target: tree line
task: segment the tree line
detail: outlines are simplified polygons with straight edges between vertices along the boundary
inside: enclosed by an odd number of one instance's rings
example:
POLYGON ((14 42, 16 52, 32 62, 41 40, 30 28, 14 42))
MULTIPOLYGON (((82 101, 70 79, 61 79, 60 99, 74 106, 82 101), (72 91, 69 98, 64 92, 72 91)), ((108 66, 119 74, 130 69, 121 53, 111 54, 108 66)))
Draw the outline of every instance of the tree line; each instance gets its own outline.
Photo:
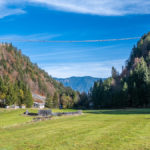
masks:
MULTIPOLYGON (((44 76, 47 82, 51 82, 54 86, 55 90, 54 94, 50 94, 47 90, 47 88, 41 78, 37 78, 36 79, 41 90, 46 93, 47 98, 46 99, 46 107, 53 108, 86 108, 84 109, 93 108, 97 109, 104 108, 115 108, 138 107, 150 107, 150 47, 150 33, 143 36, 139 42, 133 48, 130 56, 126 63, 125 67, 122 68, 122 72, 120 73, 112 66, 112 75, 104 81, 100 80, 94 83, 94 85, 88 93, 88 94, 75 91, 68 87, 65 87, 60 83, 54 80, 50 77, 42 70, 38 70, 37 66, 32 64, 27 58, 28 57, 23 56, 24 59, 27 59, 26 65, 31 67, 26 67, 26 71, 32 76, 34 82, 34 76, 38 77, 38 72, 44 73, 44 76), (33 69, 36 68, 37 72, 33 69)), ((7 75, 5 75, 0 77, 0 105, 9 105, 13 104, 22 105, 26 105, 27 107, 31 107, 33 103, 32 97, 30 89, 26 83, 20 78, 12 82, 7 75)), ((3 68, 8 69, 8 59, 6 64, 6 60, 2 56, 0 64, 3 64, 3 68)), ((7 50, 12 52, 10 53, 17 53, 17 60, 21 56, 21 52, 12 51, 12 47, 8 46, 7 50)), ((16 69, 19 65, 15 65, 16 69)), ((20 63, 23 59, 19 61, 20 63)), ((18 72, 20 73, 18 68, 18 72)))
POLYGON ((75 91, 68 87, 64 87, 65 89, 65 91, 63 91, 55 92, 53 96, 48 94, 46 101, 46 105, 45 106, 49 108, 72 108, 76 105, 74 104, 77 104, 79 100, 79 97, 80 93, 75 91))
POLYGON ((105 80, 104 81, 100 80, 94 83, 94 85, 91 89, 88 94, 82 92, 82 96, 80 100, 79 106, 86 106, 86 108, 93 108, 97 109, 102 108, 118 108, 137 107, 135 108, 142 107, 150 107, 150 33, 147 33, 149 34, 143 36, 136 46, 133 47, 131 54, 129 58, 126 62, 126 66, 124 67, 123 68, 121 73, 119 74, 116 69, 112 66, 112 73, 111 77, 105 80))

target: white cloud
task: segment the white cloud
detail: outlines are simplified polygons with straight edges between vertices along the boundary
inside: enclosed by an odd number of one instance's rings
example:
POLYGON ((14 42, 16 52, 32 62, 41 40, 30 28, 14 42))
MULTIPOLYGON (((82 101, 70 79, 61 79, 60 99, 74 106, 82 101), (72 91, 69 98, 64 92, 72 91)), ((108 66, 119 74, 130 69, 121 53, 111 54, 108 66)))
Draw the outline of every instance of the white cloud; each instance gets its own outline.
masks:
POLYGON ((150 14, 150 1, 146 0, 28 0, 28 2, 38 3, 45 4, 45 5, 53 7, 60 10, 72 12, 88 14, 102 15, 107 16, 114 16, 132 14, 150 14))
POLYGON ((26 12, 20 9, 10 9, 4 8, 0 10, 0 19, 6 17, 7 16, 20 14, 24 14, 26 12))
POLYGON ((76 63, 58 64, 39 64, 39 66, 45 70, 47 72, 54 77, 65 78, 73 76, 89 76, 105 78, 110 76, 111 74, 111 70, 112 66, 116 67, 119 72, 121 72, 122 65, 124 65, 125 61, 124 59, 122 59, 120 60, 105 61, 99 62, 76 63))
POLYGON ((18 6, 19 7, 16 7, 12 8, 8 6, 12 5, 10 6, 14 5, 16 6, 16 4, 20 4, 18 2, 20 1, 16 0, 11 0, 13 1, 7 0, 0 0, 0 19, 1 19, 7 16, 14 15, 22 14, 26 13, 23 9, 18 6))
POLYGON ((150 1, 148 0, 0 0, 0 18, 3 18, 10 15, 19 14, 24 14, 25 12, 22 7, 23 6, 24 7, 28 5, 28 4, 32 5, 33 4, 37 4, 37 5, 41 4, 44 6, 51 8, 68 12, 73 12, 78 13, 89 14, 105 16, 118 16, 132 14, 150 14, 150 1), (9 5, 10 6, 14 6, 14 7, 10 9, 9 5))

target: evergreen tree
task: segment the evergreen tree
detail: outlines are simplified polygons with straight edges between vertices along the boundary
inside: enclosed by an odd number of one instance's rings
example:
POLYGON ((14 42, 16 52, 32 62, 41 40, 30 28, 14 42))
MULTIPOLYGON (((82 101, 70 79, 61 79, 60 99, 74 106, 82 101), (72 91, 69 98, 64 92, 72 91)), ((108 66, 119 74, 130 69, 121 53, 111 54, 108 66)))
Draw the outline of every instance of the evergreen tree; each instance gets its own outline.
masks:
POLYGON ((128 107, 128 86, 127 82, 123 82, 123 85, 121 95, 122 103, 122 107, 128 107))
POLYGON ((112 68, 112 72, 111 70, 112 78, 116 79, 119 75, 119 74, 115 68, 113 66, 112 68))
POLYGON ((57 108, 59 107, 59 103, 58 94, 59 93, 55 92, 53 98, 53 105, 56 109, 57 108))
POLYGON ((25 97, 24 104, 27 105, 25 106, 29 108, 32 107, 33 103, 33 100, 32 95, 29 89, 26 89, 24 99, 25 97))
POLYGON ((53 108, 54 107, 53 98, 52 96, 48 96, 46 100, 45 106, 49 108, 53 108))

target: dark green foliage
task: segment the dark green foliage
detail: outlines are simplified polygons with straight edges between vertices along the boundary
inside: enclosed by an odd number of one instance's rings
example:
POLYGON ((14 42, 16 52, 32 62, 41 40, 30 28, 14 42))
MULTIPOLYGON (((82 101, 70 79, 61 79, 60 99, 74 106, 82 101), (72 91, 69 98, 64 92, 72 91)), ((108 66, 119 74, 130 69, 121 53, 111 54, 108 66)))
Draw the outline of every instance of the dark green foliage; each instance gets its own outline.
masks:
POLYGON ((48 95, 46 101, 45 106, 48 108, 53 108, 54 107, 53 98, 52 96, 48 95))
POLYGON ((0 83, 0 102, 4 105, 9 105, 13 104, 20 105, 26 105, 27 107, 31 107, 33 102, 32 97, 30 90, 32 90, 33 93, 36 92, 39 94, 46 96, 50 94, 54 95, 53 100, 53 105, 50 107, 59 107, 60 99, 64 93, 67 97, 67 107, 73 107, 77 100, 78 102, 78 95, 76 91, 75 93, 72 89, 66 88, 60 83, 56 81, 43 70, 38 67, 37 64, 33 64, 30 60, 29 58, 22 54, 21 50, 19 50, 10 44, 4 43, 6 44, 0 44, 0 60, 1 78, 2 76, 0 83), (4 79, 7 74, 9 81, 4 79))
POLYGON ((130 74, 130 76, 126 79, 128 83, 128 94, 130 98, 129 101, 129 106, 140 107, 147 106, 149 104, 150 94, 149 96, 150 80, 150 73, 146 63, 144 60, 144 58, 142 57, 139 62, 134 69, 130 74))
POLYGON ((23 104, 27 106, 25 107, 31 107, 33 103, 32 96, 30 90, 26 87, 25 83, 24 83, 20 81, 18 81, 14 83, 10 82, 9 78, 7 77, 9 76, 7 76, 2 77, 4 78, 0 77, 0 93, 1 105, 3 106, 7 105, 11 105, 15 104, 21 106, 23 104))
POLYGON ((58 108, 59 106, 59 101, 58 94, 59 93, 55 92, 53 98, 53 106, 54 108, 58 108))
POLYGON ((25 106, 29 108, 32 107, 33 103, 32 95, 30 91, 27 87, 25 87, 24 92, 24 103, 23 104, 27 105, 25 106))
POLYGON ((79 99, 80 99, 78 103, 75 104, 75 107, 77 107, 81 109, 85 109, 89 108, 89 103, 88 94, 84 92, 79 95, 79 99))
POLYGON ((118 73, 114 67, 112 67, 112 77, 102 82, 102 81, 95 82, 94 86, 91 90, 90 95, 87 99, 91 98, 94 105, 94 108, 114 108, 135 107, 150 107, 150 55, 150 33, 147 33, 149 34, 143 36, 136 46, 133 47, 132 52, 125 68, 120 75, 118 73))
POLYGON ((116 79, 119 75, 119 74, 115 68, 113 66, 112 68, 112 72, 111 70, 112 76, 112 78, 116 79))

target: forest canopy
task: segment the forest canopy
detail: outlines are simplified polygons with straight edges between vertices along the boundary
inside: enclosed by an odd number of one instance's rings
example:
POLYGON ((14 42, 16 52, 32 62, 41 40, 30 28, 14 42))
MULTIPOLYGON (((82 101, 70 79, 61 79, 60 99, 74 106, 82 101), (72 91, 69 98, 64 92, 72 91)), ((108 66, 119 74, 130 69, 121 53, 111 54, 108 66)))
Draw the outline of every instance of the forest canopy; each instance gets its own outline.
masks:
POLYGON ((88 98, 89 103, 92 102, 94 108, 115 108, 136 107, 150 107, 150 54, 150 33, 144 35, 137 44, 137 45, 133 47, 132 51, 129 58, 126 62, 126 65, 120 74, 117 71, 113 66, 112 69, 112 76, 104 81, 99 80, 101 81, 95 82, 95 83, 93 87, 89 93, 88 98))

